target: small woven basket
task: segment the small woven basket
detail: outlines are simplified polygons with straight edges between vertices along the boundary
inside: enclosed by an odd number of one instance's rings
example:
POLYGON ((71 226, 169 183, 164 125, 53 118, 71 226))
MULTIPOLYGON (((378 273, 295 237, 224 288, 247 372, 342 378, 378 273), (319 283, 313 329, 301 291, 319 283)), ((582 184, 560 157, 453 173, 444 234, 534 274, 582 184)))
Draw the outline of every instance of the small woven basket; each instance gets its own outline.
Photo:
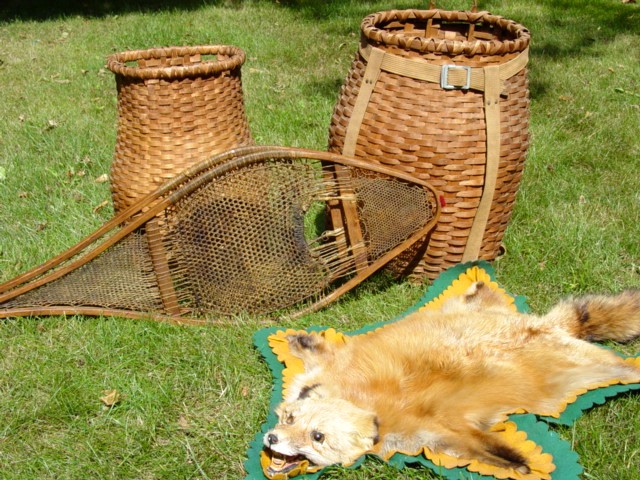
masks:
POLYGON ((428 181, 442 193, 443 211, 435 231, 409 256, 394 264, 393 269, 398 273, 433 279, 443 270, 460 262, 476 259, 492 260, 500 253, 503 235, 509 221, 528 147, 529 97, 526 67, 530 37, 527 28, 510 20, 484 12, 477 12, 475 2, 472 11, 450 11, 433 8, 422 10, 385 11, 366 16, 361 25, 361 43, 336 104, 330 127, 329 150, 387 165, 428 181))
POLYGON ((107 67, 115 74, 118 94, 118 126, 114 159, 111 168, 111 188, 115 212, 121 211, 188 167, 215 154, 235 147, 253 144, 245 113, 240 71, 246 57, 242 49, 232 46, 192 46, 130 51, 114 54, 107 59, 107 67))

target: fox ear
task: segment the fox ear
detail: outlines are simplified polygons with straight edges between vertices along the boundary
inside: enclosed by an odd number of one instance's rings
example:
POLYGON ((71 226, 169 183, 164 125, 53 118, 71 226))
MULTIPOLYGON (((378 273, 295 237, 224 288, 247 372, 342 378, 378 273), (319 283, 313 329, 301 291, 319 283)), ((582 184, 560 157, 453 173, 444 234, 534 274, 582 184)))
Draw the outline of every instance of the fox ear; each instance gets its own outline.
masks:
POLYGON ((290 335, 287 337, 291 353, 292 353, 300 358, 305 358, 310 353, 314 354, 321 353, 326 350, 326 346, 324 338, 314 333, 308 334, 300 334, 290 335))
POLYGON ((379 424, 377 416, 373 413, 358 409, 359 411, 355 412, 351 412, 350 418, 352 423, 357 427, 351 434, 358 438, 357 442, 362 445, 365 445, 368 450, 372 449, 380 440, 379 431, 379 424))
POLYGON ((491 288, 483 281, 477 281, 472 284, 463 295, 462 298, 463 302, 469 307, 474 308, 480 308, 484 309, 489 308, 501 308, 508 307, 507 295, 502 294, 491 288))
POLYGON ((483 290, 486 290, 486 284, 482 281, 476 281, 466 290, 462 297, 465 302, 470 302, 476 299, 481 295, 483 290))
POLYGON ((503 311, 510 308, 507 296, 498 292, 482 281, 476 281, 468 287, 466 291, 460 295, 451 297, 444 302, 441 308, 443 312, 465 312, 485 310, 498 310, 503 311))
POLYGON ((322 391, 322 386, 319 382, 311 385, 306 385, 300 389, 300 391, 296 400, 315 399, 325 398, 322 391))

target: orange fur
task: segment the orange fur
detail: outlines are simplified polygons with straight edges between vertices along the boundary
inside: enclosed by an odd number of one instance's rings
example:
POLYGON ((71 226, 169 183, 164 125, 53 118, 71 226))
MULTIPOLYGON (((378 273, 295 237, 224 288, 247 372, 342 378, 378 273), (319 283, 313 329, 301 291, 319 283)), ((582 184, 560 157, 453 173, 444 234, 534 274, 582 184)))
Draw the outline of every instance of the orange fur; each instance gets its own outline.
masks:
POLYGON ((317 465, 352 462, 369 450, 385 457, 396 451, 415 453, 424 448, 527 473, 529 468, 523 455, 501 441, 489 428, 508 414, 520 409, 547 416, 563 409, 572 394, 606 383, 640 382, 640 370, 626 363, 613 353, 589 343, 583 339, 612 339, 624 341, 640 335, 640 292, 625 292, 617 296, 590 296, 561 302, 544 317, 512 312, 501 296, 477 281, 464 295, 447 300, 438 311, 419 311, 371 333, 350 337, 344 345, 327 342, 319 333, 296 335, 289 338, 290 350, 304 362, 305 372, 296 377, 279 411, 297 411, 265 435, 265 446, 288 457, 291 462, 296 455, 302 455, 317 465), (356 441, 344 442, 345 431, 362 433, 356 441), (342 442, 338 454, 322 454, 338 442, 338 436, 342 442), (322 442, 317 442, 308 432, 322 432, 322 442), (349 409, 338 408, 336 401, 349 403, 349 409))

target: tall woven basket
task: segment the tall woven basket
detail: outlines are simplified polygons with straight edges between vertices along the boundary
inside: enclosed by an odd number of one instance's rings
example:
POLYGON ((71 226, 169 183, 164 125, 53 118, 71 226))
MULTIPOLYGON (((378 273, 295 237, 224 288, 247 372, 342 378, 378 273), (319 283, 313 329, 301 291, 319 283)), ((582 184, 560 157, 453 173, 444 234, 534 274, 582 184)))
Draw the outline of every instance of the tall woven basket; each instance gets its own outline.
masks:
POLYGON ((475 259, 493 260, 500 252, 502 239, 510 218, 528 147, 529 97, 526 67, 530 34, 524 26, 505 18, 477 11, 475 3, 471 11, 450 11, 439 9, 387 11, 366 16, 361 25, 361 42, 336 104, 330 127, 329 150, 391 166, 427 181, 442 192, 443 211, 435 231, 417 250, 394 265, 395 272, 433 279, 443 270, 460 262, 475 259))
POLYGON ((240 71, 246 57, 242 49, 232 46, 208 46, 176 47, 121 52, 107 58, 107 66, 115 74, 118 96, 118 124, 114 159, 111 168, 111 189, 115 211, 121 211, 154 190, 165 181, 174 177, 186 168, 217 153, 236 147, 253 144, 245 113, 240 71))

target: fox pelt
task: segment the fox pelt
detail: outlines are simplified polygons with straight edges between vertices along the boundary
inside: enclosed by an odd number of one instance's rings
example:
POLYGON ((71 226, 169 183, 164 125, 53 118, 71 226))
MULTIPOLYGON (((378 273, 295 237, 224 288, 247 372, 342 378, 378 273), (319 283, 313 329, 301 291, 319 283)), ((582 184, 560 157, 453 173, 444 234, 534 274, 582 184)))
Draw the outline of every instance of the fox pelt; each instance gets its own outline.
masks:
POLYGON ((601 340, 628 341, 640 335, 640 291, 626 291, 615 296, 595 295, 569 299, 558 304, 543 316, 514 312, 503 295, 476 281, 464 294, 448 299, 439 310, 421 310, 372 332, 351 337, 344 343, 333 343, 316 333, 289 335, 289 351, 304 362, 304 372, 295 377, 282 403, 277 407, 278 424, 264 435, 264 446, 271 456, 270 473, 287 472, 303 459, 315 466, 352 463, 365 453, 375 453, 385 458, 397 451, 415 454, 425 447, 433 451, 527 474, 530 470, 526 457, 491 431, 491 427, 516 410, 545 415, 563 410, 572 394, 606 384, 640 382, 640 370, 614 353, 589 342, 601 340))

